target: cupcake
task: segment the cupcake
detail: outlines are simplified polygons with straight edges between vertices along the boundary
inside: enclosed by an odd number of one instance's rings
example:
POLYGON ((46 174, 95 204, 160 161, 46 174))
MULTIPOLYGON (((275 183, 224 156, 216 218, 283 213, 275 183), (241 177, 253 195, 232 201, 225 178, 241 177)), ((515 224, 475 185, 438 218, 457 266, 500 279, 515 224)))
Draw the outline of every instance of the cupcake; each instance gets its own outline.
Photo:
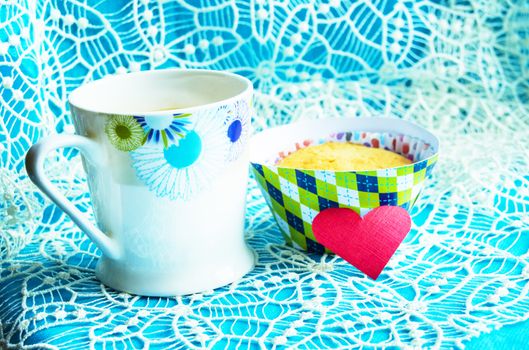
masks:
POLYGON ((412 206, 436 163, 439 143, 436 137, 426 130, 410 122, 393 118, 373 118, 347 118, 312 120, 268 129, 254 136, 251 142, 251 168, 257 182, 287 243, 297 248, 311 252, 329 252, 315 239, 312 229, 312 222, 318 213, 328 208, 349 208, 363 216, 374 208, 385 205, 402 207, 409 210, 412 206))

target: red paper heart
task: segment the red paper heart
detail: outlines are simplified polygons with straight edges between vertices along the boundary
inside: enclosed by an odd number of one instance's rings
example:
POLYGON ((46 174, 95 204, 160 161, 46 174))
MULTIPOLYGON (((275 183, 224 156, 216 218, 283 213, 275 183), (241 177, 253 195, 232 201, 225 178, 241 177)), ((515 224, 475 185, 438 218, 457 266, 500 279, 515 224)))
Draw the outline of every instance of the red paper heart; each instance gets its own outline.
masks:
POLYGON ((321 212, 314 218, 312 226, 315 237, 317 241, 350 263, 373 279, 377 278, 409 231, 411 227, 411 219, 408 212, 403 208, 395 206, 382 206, 371 210, 363 218, 351 209, 343 208, 330 208, 321 212))

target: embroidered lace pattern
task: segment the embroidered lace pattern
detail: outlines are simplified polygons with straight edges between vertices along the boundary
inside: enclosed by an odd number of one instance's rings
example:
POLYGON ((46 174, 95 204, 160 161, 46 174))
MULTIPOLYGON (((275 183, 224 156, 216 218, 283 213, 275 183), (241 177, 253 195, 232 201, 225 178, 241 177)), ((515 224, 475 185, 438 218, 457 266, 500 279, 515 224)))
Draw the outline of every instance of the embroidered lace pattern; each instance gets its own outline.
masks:
MULTIPOLYGON (((0 345, 60 349, 89 348, 214 348, 235 347, 348 348, 353 346, 460 347, 466 339, 529 318, 529 5, 522 1, 356 1, 332 0, 234 1, 99 1, 67 2, 40 0, 0 2, 0 345), (437 133, 442 143, 439 164, 412 213, 413 229, 376 282, 335 256, 309 255, 285 246, 270 213, 252 179, 248 196, 247 233, 249 243, 260 257, 255 270, 240 281, 215 291, 175 298, 143 298, 109 290, 95 279, 94 270, 99 252, 69 219, 30 184, 23 168, 24 153, 42 136, 59 132, 73 132, 67 106, 68 93, 83 82, 109 74, 173 67, 225 69, 248 76, 256 85, 254 126, 259 129, 302 119, 382 115, 413 120, 437 133)), ((91 211, 83 170, 75 151, 67 150, 50 156, 47 169, 62 191, 87 213, 91 211)))

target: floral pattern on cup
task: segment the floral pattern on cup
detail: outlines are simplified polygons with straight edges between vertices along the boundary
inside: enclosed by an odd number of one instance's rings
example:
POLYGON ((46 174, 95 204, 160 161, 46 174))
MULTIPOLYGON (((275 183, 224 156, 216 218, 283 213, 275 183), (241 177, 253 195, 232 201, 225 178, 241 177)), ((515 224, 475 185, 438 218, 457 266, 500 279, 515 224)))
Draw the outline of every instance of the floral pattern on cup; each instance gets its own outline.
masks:
POLYGON ((244 146, 247 142, 250 132, 249 128, 250 118, 249 119, 250 109, 248 105, 245 101, 237 101, 232 109, 228 110, 228 113, 224 122, 224 125, 226 129, 226 137, 228 138, 229 146, 229 151, 226 157, 226 161, 233 161, 237 159, 243 150, 244 146))
POLYGON ((171 145, 177 144, 179 140, 183 138, 189 130, 191 123, 190 117, 192 115, 188 113, 179 113, 171 115, 152 115, 134 116, 134 117, 144 130, 145 134, 143 143, 154 144, 163 144, 163 148, 167 148, 171 145))
POLYGON ((179 199, 187 200, 206 186, 216 174, 219 168, 222 168, 228 145, 224 136, 222 120, 218 115, 218 110, 213 109, 199 112, 193 115, 194 121, 194 128, 190 130, 180 139, 178 144, 173 144, 166 148, 162 148, 155 144, 147 144, 131 153, 133 167, 138 178, 160 197, 167 197, 172 200, 179 199))
POLYGON ((134 150, 141 146, 144 142, 144 132, 141 126, 134 117, 126 115, 113 115, 108 120, 105 126, 105 131, 111 144, 119 150, 125 152, 134 150))
POLYGON ((171 200, 187 200, 205 188, 220 168, 240 158, 250 134, 250 107, 246 101, 238 101, 232 104, 197 111, 192 113, 132 115, 112 115, 106 122, 105 129, 109 142, 118 150, 129 153, 137 178, 159 197, 165 197, 171 200))

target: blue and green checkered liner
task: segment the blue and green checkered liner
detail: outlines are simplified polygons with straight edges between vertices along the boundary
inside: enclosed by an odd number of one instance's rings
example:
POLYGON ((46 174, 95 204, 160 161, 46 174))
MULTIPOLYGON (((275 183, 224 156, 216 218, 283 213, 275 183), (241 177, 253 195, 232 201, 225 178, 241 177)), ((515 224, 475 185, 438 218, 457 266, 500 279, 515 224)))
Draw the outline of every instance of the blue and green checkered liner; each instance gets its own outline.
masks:
POLYGON ((437 154, 428 158, 409 165, 388 169, 369 171, 328 171, 295 169, 252 163, 252 171, 281 230, 287 243, 295 247, 312 252, 330 252, 316 241, 312 229, 312 221, 319 212, 329 208, 349 208, 363 216, 373 208, 381 206, 400 206, 406 209, 411 209, 421 190, 425 179, 429 176, 437 160, 437 154))

